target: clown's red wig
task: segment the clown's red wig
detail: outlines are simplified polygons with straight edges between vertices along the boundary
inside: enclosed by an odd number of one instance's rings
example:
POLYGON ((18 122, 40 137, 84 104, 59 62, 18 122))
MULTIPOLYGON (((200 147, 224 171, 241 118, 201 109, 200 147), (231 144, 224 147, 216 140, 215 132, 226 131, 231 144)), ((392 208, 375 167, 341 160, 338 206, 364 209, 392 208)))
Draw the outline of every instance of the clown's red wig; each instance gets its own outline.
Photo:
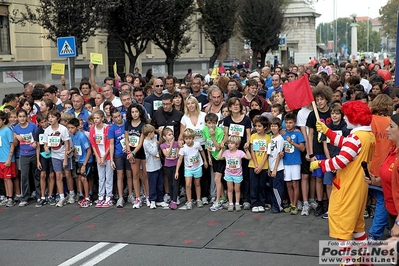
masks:
POLYGON ((342 111, 347 117, 350 123, 354 125, 368 126, 371 124, 372 118, 372 114, 367 104, 361 101, 357 100, 355 101, 351 101, 347 103, 345 103, 342 107, 342 111))

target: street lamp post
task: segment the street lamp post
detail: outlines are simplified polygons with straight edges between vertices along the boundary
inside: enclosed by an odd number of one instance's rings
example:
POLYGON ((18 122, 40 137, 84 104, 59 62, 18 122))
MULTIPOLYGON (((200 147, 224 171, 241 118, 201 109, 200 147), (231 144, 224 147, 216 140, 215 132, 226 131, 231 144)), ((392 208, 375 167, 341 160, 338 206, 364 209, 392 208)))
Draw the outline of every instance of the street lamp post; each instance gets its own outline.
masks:
POLYGON ((346 50, 349 51, 348 36, 349 35, 348 32, 348 22, 346 22, 346 50))
POLYGON ((369 52, 369 24, 370 20, 369 15, 369 11, 370 7, 368 7, 368 11, 367 24, 367 52, 369 52))

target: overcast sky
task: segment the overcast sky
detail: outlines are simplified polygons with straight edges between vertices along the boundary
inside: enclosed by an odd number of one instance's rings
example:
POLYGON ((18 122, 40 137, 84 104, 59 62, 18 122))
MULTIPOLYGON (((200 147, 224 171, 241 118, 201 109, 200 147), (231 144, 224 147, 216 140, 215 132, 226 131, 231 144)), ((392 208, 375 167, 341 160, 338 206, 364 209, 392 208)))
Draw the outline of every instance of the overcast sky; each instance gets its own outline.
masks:
MULTIPOLYGON (((372 18, 379 17, 379 9, 386 4, 389 0, 336 0, 337 10, 337 14, 336 18, 345 17, 349 17, 351 14, 356 13, 358 17, 364 16, 368 16, 372 18)), ((330 22, 334 20, 333 7, 334 0, 318 0, 318 2, 314 4, 317 13, 322 14, 316 21, 316 28, 319 23, 323 23, 330 22)))

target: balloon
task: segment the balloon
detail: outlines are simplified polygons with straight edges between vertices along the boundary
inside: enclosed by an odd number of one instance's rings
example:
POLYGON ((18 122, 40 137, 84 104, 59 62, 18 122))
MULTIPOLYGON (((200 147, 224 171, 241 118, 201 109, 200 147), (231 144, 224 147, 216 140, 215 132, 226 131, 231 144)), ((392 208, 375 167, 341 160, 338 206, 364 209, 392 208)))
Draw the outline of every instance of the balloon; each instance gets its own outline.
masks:
POLYGON ((384 58, 383 62, 384 66, 386 66, 390 64, 390 62, 389 58, 384 58))
POLYGON ((378 69, 378 75, 382 77, 385 80, 383 81, 387 81, 391 79, 391 75, 389 71, 387 70, 380 69, 379 71, 378 69))

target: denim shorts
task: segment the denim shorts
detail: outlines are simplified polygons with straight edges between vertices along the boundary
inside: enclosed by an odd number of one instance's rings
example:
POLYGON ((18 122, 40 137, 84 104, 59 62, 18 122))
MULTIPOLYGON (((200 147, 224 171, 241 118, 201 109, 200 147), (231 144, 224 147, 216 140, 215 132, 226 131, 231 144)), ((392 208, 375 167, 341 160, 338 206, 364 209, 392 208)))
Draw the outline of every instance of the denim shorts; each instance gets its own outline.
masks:
POLYGON ((202 174, 202 166, 199 167, 193 170, 188 168, 184 168, 184 176, 187 177, 201 178, 202 174))
POLYGON ((243 177, 242 175, 240 176, 234 176, 225 174, 224 179, 225 180, 228 182, 232 182, 236 184, 241 183, 243 181, 243 177))
POLYGON ((323 184, 328 185, 332 185, 333 178, 336 176, 336 173, 330 172, 325 172, 324 175, 323 184))

